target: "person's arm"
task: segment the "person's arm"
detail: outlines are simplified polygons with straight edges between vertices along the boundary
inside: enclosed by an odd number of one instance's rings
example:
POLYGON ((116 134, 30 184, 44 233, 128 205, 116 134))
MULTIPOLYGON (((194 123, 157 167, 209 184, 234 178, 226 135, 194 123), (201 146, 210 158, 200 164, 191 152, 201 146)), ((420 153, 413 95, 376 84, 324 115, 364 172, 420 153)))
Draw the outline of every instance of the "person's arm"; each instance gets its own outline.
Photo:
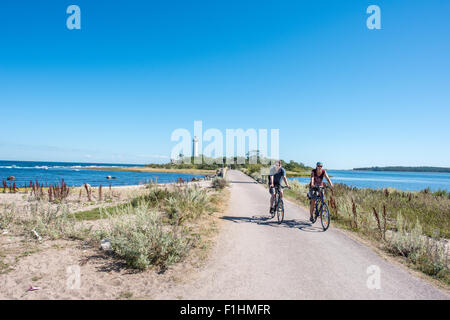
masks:
POLYGON ((333 184, 330 179, 326 171, 325 172, 325 177, 329 183, 332 188, 333 188, 333 184))
POLYGON ((310 187, 313 187, 314 185, 314 174, 315 173, 311 172, 311 176, 310 187))
POLYGON ((286 176, 283 176, 283 179, 287 187, 290 187, 288 182, 286 176))
POLYGON ((286 177, 286 171, 283 167, 282 169, 282 172, 283 176, 282 176, 284 181, 286 185, 286 187, 289 187, 289 184, 286 177))
POLYGON ((270 187, 273 188, 274 186, 274 181, 273 183, 274 178, 273 175, 268 176, 270 177, 270 187))

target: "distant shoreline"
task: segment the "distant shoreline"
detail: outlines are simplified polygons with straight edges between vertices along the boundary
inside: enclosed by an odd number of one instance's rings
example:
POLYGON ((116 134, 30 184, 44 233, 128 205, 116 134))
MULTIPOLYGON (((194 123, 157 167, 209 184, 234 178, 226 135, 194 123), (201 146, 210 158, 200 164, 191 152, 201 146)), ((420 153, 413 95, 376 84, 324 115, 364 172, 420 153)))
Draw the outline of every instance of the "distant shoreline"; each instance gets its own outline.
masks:
POLYGON ((354 168, 351 170, 356 171, 377 171, 398 172, 424 172, 445 173, 450 173, 450 168, 442 167, 427 167, 423 166, 419 167, 415 167, 393 166, 389 166, 387 167, 372 167, 354 168))
POLYGON ((295 171, 286 171, 286 176, 289 177, 310 177, 311 175, 312 174, 308 171, 299 172, 295 171))
POLYGON ((150 172, 173 173, 179 173, 194 174, 205 175, 212 174, 216 172, 215 170, 197 169, 171 169, 161 168, 139 167, 100 167, 102 168, 96 167, 98 168, 83 168, 88 170, 103 171, 116 171, 139 172, 150 172))

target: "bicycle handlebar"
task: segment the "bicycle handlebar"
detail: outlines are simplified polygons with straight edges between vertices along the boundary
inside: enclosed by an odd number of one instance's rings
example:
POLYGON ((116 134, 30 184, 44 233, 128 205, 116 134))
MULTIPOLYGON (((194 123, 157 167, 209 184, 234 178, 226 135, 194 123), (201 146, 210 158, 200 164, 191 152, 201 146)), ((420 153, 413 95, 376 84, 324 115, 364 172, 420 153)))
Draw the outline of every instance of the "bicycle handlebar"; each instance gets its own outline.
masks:
POLYGON ((273 187, 275 188, 279 188, 283 189, 288 188, 290 189, 292 187, 288 186, 277 185, 273 187))

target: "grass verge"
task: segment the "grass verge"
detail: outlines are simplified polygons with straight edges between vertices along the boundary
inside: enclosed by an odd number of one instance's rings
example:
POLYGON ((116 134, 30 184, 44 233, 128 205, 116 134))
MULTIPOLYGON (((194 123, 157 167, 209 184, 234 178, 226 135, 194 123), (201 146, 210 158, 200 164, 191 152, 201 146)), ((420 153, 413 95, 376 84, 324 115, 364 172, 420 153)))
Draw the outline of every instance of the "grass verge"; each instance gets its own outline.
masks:
MULTIPOLYGON (((144 269, 151 265, 155 265, 163 269, 185 257, 192 248, 199 247, 208 247, 202 240, 202 234, 209 233, 205 230, 199 233, 199 226, 205 228, 204 220, 218 210, 224 190, 219 187, 215 188, 201 188, 195 185, 180 185, 165 186, 150 185, 139 195, 125 203, 108 207, 99 207, 86 211, 71 213, 67 204, 61 203, 56 205, 42 201, 33 200, 31 204, 21 209, 20 214, 13 205, 0 205, 0 231, 6 234, 21 236, 26 241, 38 245, 43 241, 60 239, 71 240, 82 240, 90 242, 97 247, 100 239, 110 239, 112 251, 118 258, 123 258, 131 268, 144 269), (84 220, 96 220, 103 219, 101 223, 91 224, 85 224, 84 220)), ((7 265, 2 258, 1 271, 7 270, 7 265)))
MULTIPOLYGON (((450 199, 445 195, 436 195, 426 191, 416 192, 407 192, 391 189, 378 190, 353 188, 340 184, 336 184, 333 192, 327 192, 327 202, 331 212, 332 222, 339 227, 354 232, 375 243, 386 252, 401 259, 412 267, 440 281, 446 285, 450 286, 450 275, 448 261, 448 239, 450 235, 450 199)), ((308 189, 306 185, 294 181, 290 183, 293 188, 285 190, 285 196, 299 203, 308 209, 310 204, 307 195, 308 189)))
POLYGON ((170 188, 163 188, 156 186, 151 186, 147 193, 134 199, 125 205, 113 208, 113 214, 107 215, 108 225, 95 233, 94 240, 109 239, 113 253, 124 260, 130 267, 143 270, 151 266, 156 266, 162 270, 186 257, 191 249, 206 245, 202 240, 202 235, 196 227, 203 218, 212 214, 217 211, 221 200, 221 191, 215 191, 203 189, 193 186, 174 186, 170 188))

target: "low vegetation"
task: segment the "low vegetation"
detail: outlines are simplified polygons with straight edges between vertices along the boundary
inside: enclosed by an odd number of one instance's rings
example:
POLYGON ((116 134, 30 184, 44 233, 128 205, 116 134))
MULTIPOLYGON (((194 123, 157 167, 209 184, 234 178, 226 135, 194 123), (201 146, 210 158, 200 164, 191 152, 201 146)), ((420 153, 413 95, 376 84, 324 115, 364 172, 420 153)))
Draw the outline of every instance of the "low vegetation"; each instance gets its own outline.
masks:
POLYGON ((124 259, 130 267, 140 269, 145 269, 151 265, 155 265, 163 269, 170 265, 178 261, 185 256, 192 245, 189 236, 178 227, 165 225, 161 215, 152 207, 150 202, 141 201, 137 206, 130 205, 122 210, 121 214, 110 218, 108 225, 97 234, 96 238, 99 240, 106 238, 110 241, 112 250, 116 255, 124 259))
POLYGON ((210 215, 217 210, 220 199, 220 194, 193 186, 174 186, 170 188, 162 188, 155 186, 149 189, 148 193, 131 201, 127 206, 118 208, 114 215, 110 217, 108 227, 98 233, 97 239, 106 238, 110 240, 114 253, 123 258, 130 267, 141 269, 154 265, 163 269, 183 258, 191 248, 198 245, 199 238, 189 231, 187 224, 205 215, 210 215))
POLYGON ((227 186, 229 185, 229 184, 226 179, 218 177, 217 177, 212 180, 212 187, 216 189, 223 189, 227 186))
MULTIPOLYGON (((261 168, 268 168, 274 159, 266 158, 259 155, 259 150, 250 154, 249 152, 246 157, 238 157, 228 158, 224 157, 220 158, 212 158, 201 155, 197 157, 186 157, 180 154, 178 160, 170 163, 160 164, 147 164, 144 168, 175 170, 179 170, 183 169, 188 170, 216 170, 222 168, 224 164, 228 166, 232 169, 239 169, 245 171, 250 171, 250 174, 254 172, 259 172, 261 168)), ((281 160, 284 168, 286 169, 289 176, 300 176, 309 175, 312 168, 300 163, 291 160, 288 162, 281 160)))
MULTIPOLYGON (((450 236, 450 199, 446 193, 431 193, 428 189, 420 192, 407 192, 391 189, 378 190, 353 188, 342 184, 336 184, 333 191, 327 191, 327 200, 333 222, 341 227, 355 232, 380 244, 383 249, 395 255, 402 257, 415 268, 450 285, 447 240, 450 236)), ((306 195, 308 186, 292 180, 291 184, 292 188, 285 191, 286 195, 309 207, 309 201, 306 195)))
MULTIPOLYGON (((262 182, 270 172, 270 165, 268 164, 266 165, 258 163, 256 164, 250 164, 240 168, 242 172, 248 175, 257 181, 262 182)), ((297 163, 291 160, 289 163, 282 161, 282 166, 286 171, 286 177, 309 177, 312 169, 303 165, 302 163, 297 163)))
POLYGON ((74 218, 69 212, 68 208, 63 204, 59 205, 55 208, 47 205, 44 202, 40 201, 34 204, 26 211, 18 214, 14 205, 4 205, 0 210, 0 230, 4 230, 18 235, 22 235, 26 238, 40 240, 44 237, 52 240, 64 238, 67 239, 80 239, 85 237, 86 231, 78 226, 74 218))
MULTIPOLYGON (((221 180, 212 184, 215 188, 202 188, 194 185, 180 184, 175 184, 168 186, 151 185, 141 190, 140 195, 134 197, 123 203, 104 208, 98 206, 90 210, 72 213, 65 202, 51 203, 45 199, 32 197, 28 200, 32 202, 18 213, 14 204, 0 207, 0 232, 7 232, 24 238, 36 244, 42 241, 59 239, 72 240, 82 240, 97 247, 101 240, 108 239, 111 245, 111 251, 116 257, 124 260, 129 267, 143 270, 150 266, 156 266, 161 269, 165 269, 170 265, 183 259, 188 253, 190 249, 198 247, 206 247, 202 241, 201 236, 195 226, 201 219, 219 210, 222 196, 221 191, 225 186, 221 180), (94 229, 92 223, 85 224, 87 220, 97 220, 101 219, 94 229)), ((52 191, 53 196, 66 192, 62 184, 60 190, 52 191)))

